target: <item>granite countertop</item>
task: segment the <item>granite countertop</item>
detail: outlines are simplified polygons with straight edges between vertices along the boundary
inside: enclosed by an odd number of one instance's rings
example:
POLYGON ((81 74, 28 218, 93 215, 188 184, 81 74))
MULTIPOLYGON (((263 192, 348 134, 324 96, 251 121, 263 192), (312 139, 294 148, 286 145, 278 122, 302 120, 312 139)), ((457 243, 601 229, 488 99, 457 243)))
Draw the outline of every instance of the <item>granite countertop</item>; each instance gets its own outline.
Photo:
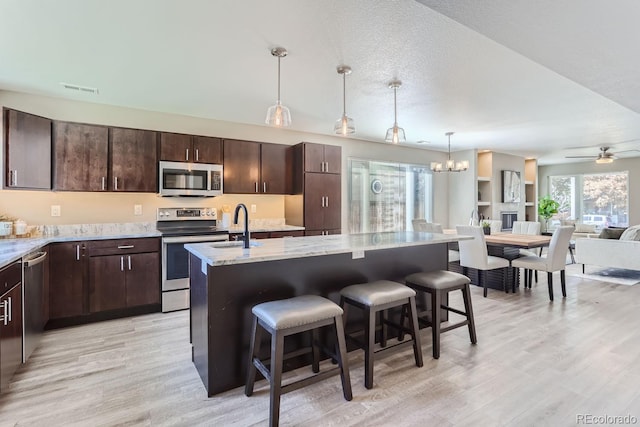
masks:
POLYGON ((41 237, 0 239, 0 269, 18 259, 51 243, 74 241, 131 238, 158 237, 162 235, 155 229, 155 223, 125 223, 121 224, 83 224, 59 226, 45 226, 40 231, 45 234, 41 237))
POLYGON ((366 251, 421 245, 438 244, 470 239, 472 237, 447 234, 441 234, 418 232, 386 232, 382 233, 348 234, 322 236, 294 237, 251 241, 250 249, 245 249, 237 242, 232 242, 220 244, 204 243, 186 244, 185 248, 204 262, 212 266, 259 262, 334 254, 347 253, 353 253, 355 257, 362 257, 366 251), (227 247, 219 246, 230 245, 227 247))

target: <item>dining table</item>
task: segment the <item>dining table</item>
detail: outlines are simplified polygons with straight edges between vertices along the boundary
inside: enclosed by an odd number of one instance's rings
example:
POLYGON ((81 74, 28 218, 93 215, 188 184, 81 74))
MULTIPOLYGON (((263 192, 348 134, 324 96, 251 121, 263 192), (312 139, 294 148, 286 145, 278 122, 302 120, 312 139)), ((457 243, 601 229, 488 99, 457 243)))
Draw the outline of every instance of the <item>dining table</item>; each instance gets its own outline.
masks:
MULTIPOLYGON (((538 235, 515 234, 508 232, 491 233, 484 236, 487 247, 488 255, 500 257, 507 259, 510 261, 521 256, 520 249, 528 249, 541 248, 549 246, 552 236, 538 235)), ((487 271, 487 288, 503 290, 503 283, 507 283, 506 292, 513 291, 519 286, 519 270, 515 268, 509 268, 505 269, 497 269, 487 271)), ((479 285, 480 274, 476 269, 468 268, 467 273, 471 280, 472 284, 479 285)), ((463 269, 458 262, 452 262, 448 264, 450 270, 462 273, 463 269)))

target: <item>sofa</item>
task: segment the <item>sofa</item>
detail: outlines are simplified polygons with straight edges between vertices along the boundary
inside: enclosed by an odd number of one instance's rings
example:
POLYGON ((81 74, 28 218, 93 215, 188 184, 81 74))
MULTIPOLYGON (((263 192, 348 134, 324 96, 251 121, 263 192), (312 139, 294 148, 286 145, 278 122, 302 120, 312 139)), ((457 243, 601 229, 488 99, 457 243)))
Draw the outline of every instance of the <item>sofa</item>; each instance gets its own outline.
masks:
MULTIPOLYGON (((619 238, 597 238, 592 237, 575 239, 575 252, 576 262, 584 265, 590 265, 635 270, 640 270, 640 225, 637 225, 622 231, 619 238)), ((601 235, 607 234, 604 230, 601 235)))

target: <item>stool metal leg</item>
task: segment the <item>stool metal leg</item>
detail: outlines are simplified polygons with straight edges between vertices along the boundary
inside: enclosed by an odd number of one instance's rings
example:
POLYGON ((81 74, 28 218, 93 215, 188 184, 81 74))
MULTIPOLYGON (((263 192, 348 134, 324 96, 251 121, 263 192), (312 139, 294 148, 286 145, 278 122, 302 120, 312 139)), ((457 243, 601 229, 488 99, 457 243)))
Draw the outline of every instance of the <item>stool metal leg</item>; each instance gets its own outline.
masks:
POLYGON ((270 371, 271 375, 270 384, 270 421, 269 423, 271 427, 277 427, 279 423, 279 415, 281 392, 281 388, 284 348, 284 335, 278 331, 272 334, 271 351, 271 362, 270 371))
MULTIPOLYGON (((432 318, 431 322, 432 334, 433 358, 438 359, 440 355, 440 343, 441 307, 441 296, 440 291, 436 290, 431 292, 432 312, 432 318)), ((485 294, 486 292, 486 280, 485 282, 485 294)))
POLYGON ((251 396, 253 392, 256 373, 256 368, 253 361, 259 352, 260 345, 261 341, 262 329, 258 324, 258 320, 256 316, 254 316, 253 319, 252 331, 250 347, 248 364, 247 373, 247 377, 245 385, 245 396, 251 396))
POLYGON ((312 371, 317 374, 320 370, 319 365, 320 358, 319 345, 319 328, 315 328, 311 330, 312 360, 312 371))
POLYGON ((421 367, 423 366, 423 361, 420 341, 419 332, 419 327, 415 297, 409 297, 409 311, 410 327, 412 331, 413 339, 413 344, 414 354, 416 366, 421 367))
POLYGON ((386 347, 387 341, 387 335, 386 314, 386 310, 381 310, 379 313, 379 320, 381 327, 381 333, 380 344, 382 348, 386 347))
POLYGON ((373 386, 373 377, 374 355, 375 333, 375 318, 376 313, 368 306, 365 310, 365 343, 366 347, 365 352, 365 387, 370 390, 373 386))
POLYGON ((336 353, 339 358, 338 362, 339 366, 344 398, 348 401, 352 401, 352 393, 348 363, 347 355, 346 340, 345 342, 344 328, 341 315, 334 318, 336 333, 336 353))
POLYGON ((467 283, 462 289, 465 311, 467 315, 468 327, 471 342, 474 344, 477 344, 477 338, 474 319, 473 311, 472 306, 470 289, 467 283))

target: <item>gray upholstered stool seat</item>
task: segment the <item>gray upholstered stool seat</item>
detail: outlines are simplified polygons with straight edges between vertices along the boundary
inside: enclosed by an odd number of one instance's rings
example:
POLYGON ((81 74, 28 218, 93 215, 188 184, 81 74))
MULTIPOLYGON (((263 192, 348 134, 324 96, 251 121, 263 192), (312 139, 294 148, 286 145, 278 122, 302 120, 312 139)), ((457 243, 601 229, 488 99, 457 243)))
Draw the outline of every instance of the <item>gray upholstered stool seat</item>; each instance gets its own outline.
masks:
POLYGON ((440 270, 440 271, 423 272, 410 275, 404 279, 414 285, 417 285, 434 289, 440 289, 444 290, 452 288, 456 288, 470 283, 470 279, 466 276, 461 274, 449 271, 440 270))
POLYGON ((262 303, 257 305, 252 308, 252 313, 263 321, 270 327, 276 330, 285 329, 301 326, 327 319, 332 319, 337 316, 342 316, 343 311, 338 305, 327 299, 319 296, 311 295, 306 295, 287 299, 262 303))
POLYGON ((390 350, 399 345, 412 344, 416 366, 421 367, 423 363, 419 335, 415 298, 416 292, 410 288, 400 283, 387 280, 381 280, 373 282, 348 286, 342 289, 340 305, 344 310, 344 319, 347 320, 347 307, 351 305, 359 308, 364 311, 364 342, 358 340, 351 334, 347 334, 347 338, 352 340, 365 351, 365 387, 369 389, 373 388, 373 371, 374 355, 383 351, 390 350), (410 320, 410 328, 406 328, 401 324, 394 323, 386 319, 385 310, 395 307, 402 307, 408 311, 410 320), (387 347, 386 338, 386 325, 394 326, 399 332, 408 332, 413 338, 409 341, 400 341, 395 345, 387 347), (376 326, 376 313, 380 313, 380 325, 381 329, 379 349, 374 351, 376 326))
POLYGON ((342 289, 340 293, 342 296, 358 302, 364 305, 371 306, 377 306, 408 298, 416 295, 414 290, 397 282, 381 280, 365 284, 352 285, 342 289))
POLYGON ((351 400, 352 396, 342 316, 343 309, 328 299, 319 296, 307 295, 283 300, 261 303, 252 308, 253 322, 245 390, 247 396, 252 396, 257 369, 270 383, 270 426, 277 426, 279 422, 280 399, 281 395, 324 379, 334 374, 336 369, 339 369, 343 388, 343 394, 346 400, 351 400), (285 385, 281 384, 284 359, 308 353, 312 353, 312 371, 317 374, 285 385), (319 374, 319 353, 320 339, 318 328, 334 324, 337 343, 335 353, 323 348, 324 352, 338 362, 338 367, 319 374), (284 338, 290 335, 311 331, 311 349, 305 348, 293 351, 289 354, 284 355, 284 338), (259 357, 263 329, 271 334, 271 353, 270 362, 266 365, 259 357))
MULTIPOLYGON (((471 295, 469 286, 470 280, 467 276, 450 271, 441 270, 435 271, 415 273, 405 277, 406 285, 420 292, 430 294, 430 307, 423 307, 422 311, 418 313, 418 321, 432 328, 433 357, 438 359, 440 354, 440 334, 449 330, 468 325, 470 339, 473 344, 477 343, 477 339, 471 301, 471 295), (461 311, 448 306, 442 302, 448 301, 447 292, 461 290, 463 296, 465 311, 461 311), (464 316, 466 320, 441 328, 442 314, 442 309, 464 316)), ((406 313, 403 309, 401 319, 405 318, 406 313)), ((399 339, 403 338, 400 332, 399 339)))

